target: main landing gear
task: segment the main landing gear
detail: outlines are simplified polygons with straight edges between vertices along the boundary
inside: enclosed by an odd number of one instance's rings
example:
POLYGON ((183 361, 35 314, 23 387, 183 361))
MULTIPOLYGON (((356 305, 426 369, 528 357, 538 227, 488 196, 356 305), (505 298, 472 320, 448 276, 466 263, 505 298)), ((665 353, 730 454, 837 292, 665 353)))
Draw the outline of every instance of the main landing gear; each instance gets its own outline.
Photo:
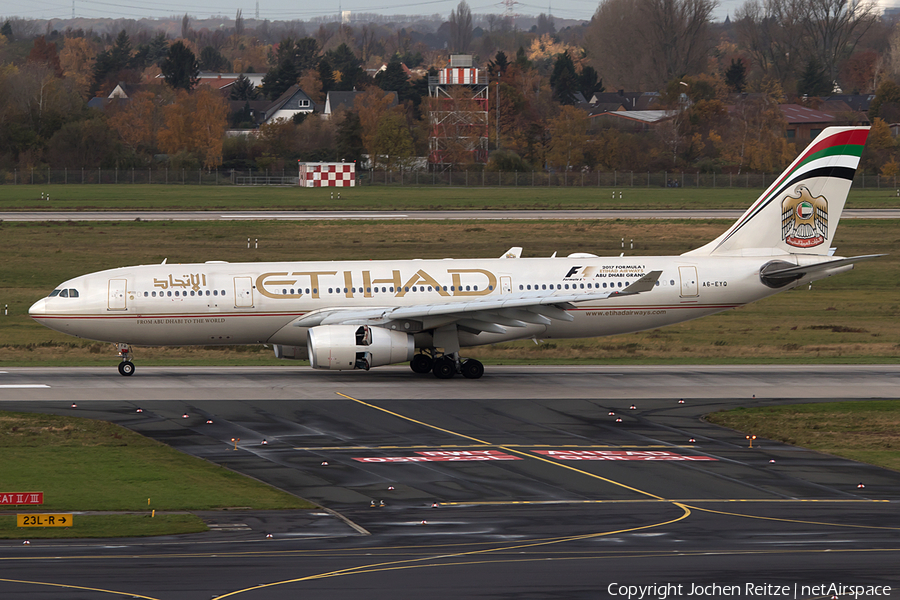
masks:
POLYGON ((439 379, 449 379, 459 372, 467 379, 479 379, 484 373, 484 365, 476 359, 460 359, 458 354, 437 356, 425 353, 419 353, 414 356, 410 363, 410 367, 415 373, 424 374, 430 371, 439 379))
POLYGON ((135 364, 130 360, 131 356, 131 350, 128 344, 119 344, 117 344, 119 356, 121 356, 121 361, 118 366, 119 373, 124 376, 130 376, 135 372, 135 364))

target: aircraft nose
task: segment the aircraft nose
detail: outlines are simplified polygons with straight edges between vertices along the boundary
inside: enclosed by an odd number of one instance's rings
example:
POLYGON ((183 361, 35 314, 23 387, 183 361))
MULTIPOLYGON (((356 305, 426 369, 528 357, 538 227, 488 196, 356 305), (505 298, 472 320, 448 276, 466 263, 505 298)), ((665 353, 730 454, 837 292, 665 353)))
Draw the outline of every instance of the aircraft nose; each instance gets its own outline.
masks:
POLYGON ((46 314, 46 298, 41 298, 30 307, 28 311, 30 316, 34 317, 39 316, 46 314))

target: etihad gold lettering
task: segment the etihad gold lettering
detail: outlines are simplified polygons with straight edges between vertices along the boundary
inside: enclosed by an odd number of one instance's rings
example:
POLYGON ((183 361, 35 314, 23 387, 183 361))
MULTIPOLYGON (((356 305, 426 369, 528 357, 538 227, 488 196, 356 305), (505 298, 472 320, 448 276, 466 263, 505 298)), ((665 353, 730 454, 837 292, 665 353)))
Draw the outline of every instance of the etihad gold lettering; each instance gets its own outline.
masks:
POLYGON ((343 273, 344 279, 345 297, 349 298, 353 298, 353 292, 352 273, 349 271, 344 271, 343 273))
POLYGON ((311 294, 313 298, 320 298, 320 292, 319 275, 336 275, 335 271, 326 272, 322 271, 320 272, 294 272, 290 275, 301 277, 307 276, 310 278, 311 294))
POLYGON ((266 285, 279 286, 291 286, 295 284, 297 280, 295 279, 275 280, 277 279, 270 280, 269 277, 283 277, 288 276, 288 272, 271 272, 264 273, 257 277, 256 284, 257 290, 264 296, 270 298, 300 298, 303 294, 279 294, 273 293, 266 289, 266 285))
MULTIPOLYGON (((496 276, 492 273, 483 269, 448 269, 448 274, 451 274, 454 288, 453 296, 481 296, 490 294, 496 288, 497 282, 496 276), (474 289, 477 285, 470 285, 473 289, 464 291, 461 274, 480 274, 487 278, 487 284, 480 287, 483 289, 474 289)), ((466 279, 471 282, 471 277, 466 279)))
POLYGON ((397 297, 403 297, 411 286, 423 283, 431 286, 442 296, 450 296, 449 292, 443 290, 442 288, 434 278, 423 270, 420 269, 403 285, 402 289, 398 289, 397 297))

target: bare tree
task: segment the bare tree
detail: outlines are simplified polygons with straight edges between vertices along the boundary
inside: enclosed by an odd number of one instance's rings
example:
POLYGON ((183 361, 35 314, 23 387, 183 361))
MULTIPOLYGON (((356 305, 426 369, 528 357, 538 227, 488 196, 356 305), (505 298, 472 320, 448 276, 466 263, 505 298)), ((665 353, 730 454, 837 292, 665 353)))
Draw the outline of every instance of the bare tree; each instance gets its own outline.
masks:
POLYGON ((451 51, 455 53, 464 53, 469 49, 473 36, 473 32, 472 15, 471 10, 465 0, 461 0, 457 8, 452 11, 449 19, 451 35, 451 51))
POLYGON ((712 42, 708 26, 712 12, 717 5, 717 0, 641 0, 638 5, 638 10, 643 26, 640 31, 640 37, 647 46, 652 76, 656 85, 661 86, 674 78, 701 72, 705 67, 706 59, 712 46, 712 42))
POLYGON ((848 56, 858 41, 877 20, 875 3, 870 1, 857 2, 853 0, 806 0, 805 5, 804 21, 808 51, 824 66, 832 82, 837 78, 838 63, 848 56))
POLYGON ((740 46, 748 51, 754 64, 759 70, 761 76, 772 78, 784 87, 789 79, 795 79, 798 66, 802 62, 801 50, 803 31, 803 0, 749 0, 735 13, 735 28, 740 46))
POLYGON ((673 78, 703 72, 712 44, 708 23, 717 0, 602 0, 586 32, 585 45, 591 62, 603 78, 613 86, 632 89, 650 88, 658 90, 673 78))

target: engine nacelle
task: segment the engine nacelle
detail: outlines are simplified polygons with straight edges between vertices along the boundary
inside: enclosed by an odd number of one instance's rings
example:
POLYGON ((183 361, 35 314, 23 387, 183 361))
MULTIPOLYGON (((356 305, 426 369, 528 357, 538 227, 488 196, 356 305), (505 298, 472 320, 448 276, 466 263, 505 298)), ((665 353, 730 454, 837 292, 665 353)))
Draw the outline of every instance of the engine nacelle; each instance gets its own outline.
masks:
POLYGON ((362 325, 325 325, 309 328, 307 338, 307 345, 311 366, 318 369, 337 370, 368 369, 372 367, 410 361, 415 353, 414 337, 407 333, 362 325))

